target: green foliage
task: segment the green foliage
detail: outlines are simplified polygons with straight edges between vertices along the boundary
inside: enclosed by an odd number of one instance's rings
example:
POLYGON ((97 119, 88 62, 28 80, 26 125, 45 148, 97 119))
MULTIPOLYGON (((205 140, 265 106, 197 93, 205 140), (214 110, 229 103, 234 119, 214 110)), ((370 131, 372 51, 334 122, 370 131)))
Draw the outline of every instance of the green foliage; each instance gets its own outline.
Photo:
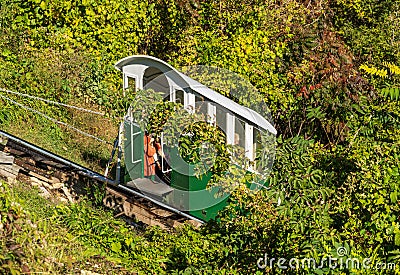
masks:
POLYGON ((248 78, 251 82, 269 102, 274 113, 281 107, 286 108, 294 102, 293 96, 285 89, 286 78, 279 70, 279 61, 287 50, 285 41, 292 36, 293 26, 304 21, 303 7, 294 1, 278 4, 273 1, 244 2, 226 1, 221 3, 209 1, 200 4, 196 11, 198 15, 195 22, 171 41, 178 49, 170 52, 167 56, 175 66, 184 66, 196 64, 212 65, 232 71, 248 78), (291 16, 281 16, 285 13, 291 16))
POLYGON ((15 226, 14 224, 24 213, 19 205, 14 202, 10 199, 10 192, 9 187, 0 182, 0 249, 0 272, 4 273, 13 274, 19 274, 18 270, 15 266, 13 262, 21 256, 21 251, 15 245, 15 241, 13 238, 12 233, 15 226))
POLYGON ((390 73, 394 74, 395 75, 400 75, 400 67, 392 63, 388 62, 383 62, 383 65, 387 67, 389 69, 390 73))
POLYGON ((388 62, 383 62, 384 69, 378 69, 374 66, 369 66, 366 64, 361 65, 359 69, 363 70, 370 75, 375 76, 377 76, 383 78, 387 77, 389 74, 389 73, 394 76, 399 75, 400 75, 400 67, 392 63, 388 62))
POLYGON ((382 77, 386 77, 388 72, 384 69, 377 69, 377 68, 373 66, 369 67, 368 65, 364 64, 360 66, 360 69, 364 70, 366 72, 371 75, 375 75, 384 78, 382 77))
MULTIPOLYGON (((259 91, 253 98, 266 100, 272 111, 279 135, 275 166, 269 181, 269 190, 253 194, 239 187, 233 195, 231 204, 216 220, 198 231, 187 226, 169 234, 153 228, 137 234, 107 214, 96 211, 84 203, 56 208, 51 224, 40 223, 41 230, 27 231, 40 240, 51 225, 66 231, 64 243, 71 244, 88 257, 95 254, 116 258, 126 267, 131 266, 144 273, 193 274, 227 274, 260 273, 255 261, 266 253, 275 257, 314 257, 318 259, 331 254, 341 245, 353 256, 360 258, 370 257, 374 262, 398 262, 400 238, 399 220, 399 152, 400 128, 399 73, 400 55, 399 48, 400 22, 398 1, 358 0, 311 1, 122 1, 67 1, 7 0, 0 3, 0 82, 3 87, 54 100, 102 110, 109 116, 123 116, 135 95, 130 91, 122 92, 120 75, 111 66, 118 59, 133 54, 152 54, 177 66, 200 64, 219 66, 245 76, 259 91)), ((58 126, 50 126, 45 120, 18 110, 11 103, 0 100, 0 124, 60 151, 64 144, 74 144, 70 156, 104 156, 94 145, 79 145, 77 136, 68 134, 58 126)), ((73 112, 12 96, 16 100, 66 121, 98 128, 100 133, 110 124, 93 125, 92 117, 81 119, 73 112)), ((219 146, 219 138, 210 134, 213 128, 203 134, 183 137, 181 150, 195 162, 199 160, 199 143, 212 140, 219 146)), ((157 134, 176 106, 166 103, 150 107, 148 125, 159 125, 148 130, 157 134)), ((275 270, 265 271, 278 274, 391 273, 387 270, 275 270)), ((2 224, 12 224, 7 214, 19 209, 4 192, 1 196, 2 224)), ((44 202, 32 200, 31 209, 47 219, 50 213, 39 211, 44 202)), ((16 260, 18 252, 2 246, 4 257, 16 260)), ((148 94, 132 104, 156 102, 157 96, 148 94)), ((62 273, 66 271, 52 263, 39 269, 62 273)), ((3 271, 10 273, 12 267, 2 257, 3 271)), ((244 179, 244 174, 235 170, 237 182, 244 179)), ((195 124, 187 131, 198 133, 199 125, 195 124)), ((36 257, 44 258, 54 250, 49 250, 36 257)), ((102 193, 95 191, 99 202, 102 193)), ((40 250, 40 243, 33 248, 40 250)), ((63 245, 66 254, 71 255, 63 245)))
MULTIPOLYGON (((377 69, 375 66, 364 64, 360 66, 360 69, 364 71, 369 75, 374 76, 376 76, 380 78, 389 78, 389 80, 393 80, 395 84, 396 82, 397 84, 398 77, 400 74, 400 67, 392 63, 388 62, 383 62, 382 66, 386 67, 382 69, 377 69)), ((398 100, 400 97, 400 91, 398 87, 385 87, 381 89, 381 93, 385 98, 389 98, 393 100, 398 100)))
POLYGON ((366 1, 338 0, 332 7, 334 13, 333 22, 338 31, 344 38, 345 43, 350 47, 357 58, 360 65, 367 62, 378 65, 383 61, 393 62, 394 64, 398 64, 400 55, 399 48, 400 18, 398 13, 399 5, 398 1, 374 1, 376 0, 366 1))
MULTIPOLYGON (((0 223, 0 272, 3 274, 20 274, 41 271, 60 274, 64 274, 72 269, 72 264, 77 268, 82 267, 82 262, 93 261, 90 257, 83 257, 81 253, 86 249, 75 242, 66 240, 67 231, 54 223, 52 219, 54 203, 47 199, 40 196, 37 190, 17 182, 13 183, 12 185, 1 182, 0 208, 0 212, 2 219, 0 223)), ((108 265, 106 270, 111 270, 112 266, 108 265)), ((99 266, 103 264, 99 262, 99 266)))
POLYGON ((113 253, 122 257, 127 256, 130 249, 135 243, 132 234, 126 235, 128 233, 129 229, 125 227, 121 221, 114 220, 110 213, 104 213, 98 212, 89 206, 81 203, 65 206, 61 205, 56 208, 54 215, 55 218, 59 219, 59 222, 69 228, 75 236, 70 238, 76 238, 83 242, 101 250, 104 251, 104 256, 113 253))
POLYGON ((396 87, 397 88, 393 88, 394 87, 390 88, 383 88, 381 91, 384 97, 389 97, 393 100, 399 100, 400 98, 400 89, 396 87))
POLYGON ((254 193, 243 186, 232 193, 232 204, 223 210, 217 223, 211 223, 206 226, 204 230, 208 234, 212 233, 216 235, 223 245, 221 248, 222 256, 222 262, 229 266, 235 266, 241 270, 246 270, 253 273, 257 272, 256 261, 264 252, 280 253, 281 251, 275 250, 275 245, 284 241, 281 233, 289 219, 280 217, 275 209, 275 205, 268 197, 266 193, 262 191, 254 193))
POLYGON ((385 1, 369 0, 365 1, 357 0, 335 0, 336 3, 343 13, 343 14, 347 19, 359 24, 370 24, 372 25, 377 23, 389 13, 392 11, 395 6, 395 3, 391 1, 385 1))

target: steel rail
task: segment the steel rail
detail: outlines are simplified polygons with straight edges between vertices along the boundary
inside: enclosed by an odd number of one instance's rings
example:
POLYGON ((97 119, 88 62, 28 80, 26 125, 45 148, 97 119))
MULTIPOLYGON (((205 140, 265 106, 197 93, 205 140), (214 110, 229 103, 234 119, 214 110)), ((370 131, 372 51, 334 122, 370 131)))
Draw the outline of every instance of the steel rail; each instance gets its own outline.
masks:
POLYGON ((5 137, 14 142, 32 150, 38 153, 60 162, 60 163, 75 169, 79 173, 86 177, 110 184, 109 188, 114 189, 119 189, 132 194, 140 197, 152 202, 157 205, 170 211, 186 218, 193 220, 202 224, 205 222, 197 218, 161 202, 125 186, 102 175, 84 167, 46 150, 6 132, 0 130, 0 135, 5 137))
POLYGON ((120 184, 116 187, 146 199, 170 211, 187 218, 193 220, 202 224, 206 223, 205 222, 186 213, 179 210, 168 205, 158 201, 148 196, 144 195, 141 193, 127 187, 123 185, 120 184))
POLYGON ((72 168, 76 169, 76 171, 83 175, 97 180, 115 185, 116 183, 112 180, 101 175, 82 166, 68 160, 51 152, 37 146, 31 143, 21 139, 13 135, 0 130, 0 135, 4 136, 16 143, 37 152, 38 153, 53 159, 63 164, 72 168))

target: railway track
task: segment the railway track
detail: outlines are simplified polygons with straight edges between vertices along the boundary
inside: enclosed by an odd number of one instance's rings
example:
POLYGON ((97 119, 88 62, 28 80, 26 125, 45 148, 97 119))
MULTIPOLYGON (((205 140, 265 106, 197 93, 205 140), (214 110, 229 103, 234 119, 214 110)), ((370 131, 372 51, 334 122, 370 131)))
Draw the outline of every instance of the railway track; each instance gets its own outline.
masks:
POLYGON ((87 188, 94 185, 105 185, 106 193, 103 200, 105 206, 114 210, 117 216, 122 216, 132 221, 139 221, 147 225, 156 225, 166 229, 174 228, 185 223, 189 223, 195 226, 200 226, 203 222, 185 213, 163 204, 145 194, 140 193, 140 191, 116 183, 111 179, 105 177, 97 173, 59 156, 3 131, 0 131, 0 177, 10 182, 17 181, 25 182, 37 187, 42 191, 43 195, 49 197, 55 195, 61 198, 61 200, 73 202, 79 199, 80 196, 87 193, 87 188))

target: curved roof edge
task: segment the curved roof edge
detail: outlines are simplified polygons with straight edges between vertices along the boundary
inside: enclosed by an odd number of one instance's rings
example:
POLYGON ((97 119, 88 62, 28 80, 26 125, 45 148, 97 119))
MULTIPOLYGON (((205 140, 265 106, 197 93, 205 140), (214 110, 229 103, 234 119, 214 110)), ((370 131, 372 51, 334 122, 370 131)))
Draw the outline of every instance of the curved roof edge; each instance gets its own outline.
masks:
POLYGON ((132 55, 119 60, 114 66, 117 70, 122 71, 124 66, 139 64, 137 65, 145 65, 157 68, 165 73, 169 72, 172 73, 193 90, 211 100, 242 117, 250 121, 275 135, 277 134, 275 127, 266 119, 257 112, 251 109, 241 105, 226 97, 213 90, 180 72, 176 69, 164 61, 152 56, 142 55, 132 55))
POLYGON ((176 69, 164 61, 155 57, 151 56, 143 55, 132 55, 119 60, 119 61, 115 63, 114 67, 120 71, 121 71, 124 66, 136 64, 153 65, 158 65, 153 67, 155 67, 160 69, 163 68, 165 72, 166 71, 172 70, 178 72, 176 69))

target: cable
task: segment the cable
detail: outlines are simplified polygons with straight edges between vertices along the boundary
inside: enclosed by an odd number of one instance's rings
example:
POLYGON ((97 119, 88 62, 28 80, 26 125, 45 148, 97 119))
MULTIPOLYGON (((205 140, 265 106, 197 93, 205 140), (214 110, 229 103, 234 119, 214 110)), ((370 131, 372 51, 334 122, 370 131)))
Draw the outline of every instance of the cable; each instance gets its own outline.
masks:
POLYGON ((75 109, 81 111, 104 116, 104 113, 99 112, 75 106, 49 100, 42 98, 38 97, 23 93, 11 91, 3 88, 0 88, 0 91, 6 92, 7 93, 25 97, 42 101, 52 104, 61 106, 75 109))
POLYGON ((38 114, 51 121, 57 124, 62 125, 83 135, 94 139, 98 141, 112 145, 112 143, 85 132, 79 129, 64 122, 60 121, 57 120, 41 112, 29 107, 15 101, 5 96, 0 94, 0 97, 22 108, 30 111, 34 113, 38 114))

